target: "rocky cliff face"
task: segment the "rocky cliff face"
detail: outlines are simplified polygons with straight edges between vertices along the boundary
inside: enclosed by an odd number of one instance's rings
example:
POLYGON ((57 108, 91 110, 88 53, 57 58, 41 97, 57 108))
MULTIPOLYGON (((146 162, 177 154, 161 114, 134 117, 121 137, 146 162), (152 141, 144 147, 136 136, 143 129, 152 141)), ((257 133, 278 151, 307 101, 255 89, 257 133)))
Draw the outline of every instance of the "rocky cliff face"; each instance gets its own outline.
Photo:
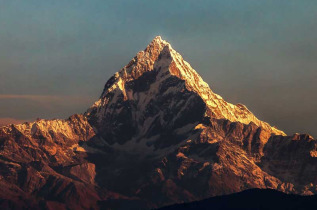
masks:
POLYGON ((317 147, 316 140, 308 135, 300 135, 288 136, 283 132, 256 118, 245 106, 240 104, 234 105, 225 101, 218 95, 212 92, 209 87, 189 64, 165 41, 157 36, 151 43, 106 83, 100 99, 91 106, 84 115, 75 115, 66 120, 40 120, 36 122, 0 127, 0 184, 4 190, 0 190, 0 205, 4 207, 15 207, 20 208, 27 205, 39 208, 116 208, 120 207, 152 208, 174 203, 201 199, 216 195, 227 194, 253 188, 270 188, 289 193, 312 194, 317 193, 317 147))

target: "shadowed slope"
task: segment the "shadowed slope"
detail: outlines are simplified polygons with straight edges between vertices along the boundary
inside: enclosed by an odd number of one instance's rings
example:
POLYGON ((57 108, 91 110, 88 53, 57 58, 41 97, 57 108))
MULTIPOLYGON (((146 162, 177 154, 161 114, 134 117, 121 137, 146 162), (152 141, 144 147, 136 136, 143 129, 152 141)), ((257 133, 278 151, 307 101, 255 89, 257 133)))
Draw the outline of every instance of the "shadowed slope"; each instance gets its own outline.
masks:
POLYGON ((276 191, 272 190, 267 190, 251 189, 253 190, 248 190, 238 193, 223 196, 219 196, 204 200, 190 203, 180 204, 175 205, 167 207, 160 208, 160 210, 180 210, 195 209, 206 210, 213 209, 217 210, 234 209, 274 209, 278 210, 287 209, 314 209, 317 205, 317 196, 310 196, 288 195, 281 192, 276 191))

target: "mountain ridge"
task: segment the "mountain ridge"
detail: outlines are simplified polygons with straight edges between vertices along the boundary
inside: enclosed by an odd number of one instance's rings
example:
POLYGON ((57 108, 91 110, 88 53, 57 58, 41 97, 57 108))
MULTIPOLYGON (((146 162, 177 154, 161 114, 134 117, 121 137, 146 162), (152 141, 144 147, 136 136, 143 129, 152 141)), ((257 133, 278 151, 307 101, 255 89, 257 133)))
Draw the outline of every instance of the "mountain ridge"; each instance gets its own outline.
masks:
POLYGON ((224 210, 225 209, 311 209, 317 205, 317 201, 316 196, 302 196, 291 194, 284 194, 284 193, 268 189, 252 189, 228 195, 220 196, 213 197, 208 199, 194 202, 190 203, 178 204, 161 208, 159 210, 175 210, 180 209, 184 210, 189 209, 220 209, 224 210))
POLYGON ((308 135, 300 134, 289 136, 257 118, 242 104, 233 105, 225 101, 211 90, 194 69, 165 41, 157 36, 144 50, 139 52, 128 64, 108 80, 99 99, 82 115, 76 114, 65 120, 39 120, 35 122, 0 127, 0 184, 7 192, 0 190, 0 205, 31 205, 47 207, 57 205, 61 208, 82 209, 92 208, 98 209, 109 200, 122 200, 140 203, 148 208, 155 208, 181 202, 189 202, 214 196, 233 193, 252 188, 272 188, 283 192, 307 195, 317 193, 317 144, 315 139, 308 135))

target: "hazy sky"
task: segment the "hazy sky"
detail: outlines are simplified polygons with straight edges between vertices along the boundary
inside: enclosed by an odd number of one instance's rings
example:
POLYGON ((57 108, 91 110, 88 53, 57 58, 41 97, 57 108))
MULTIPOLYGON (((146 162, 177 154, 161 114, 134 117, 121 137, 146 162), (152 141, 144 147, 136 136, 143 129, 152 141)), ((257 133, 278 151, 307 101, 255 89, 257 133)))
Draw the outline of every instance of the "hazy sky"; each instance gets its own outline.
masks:
POLYGON ((211 87, 213 91, 221 95, 226 100, 233 103, 243 103, 261 119, 267 121, 290 134, 297 132, 305 132, 317 137, 317 81, 317 0, 231 0, 203 1, 185 0, 173 1, 169 0, 119 1, 70 0, 66 1, 46 0, 30 0, 26 1, 0 0, 0 124, 11 121, 32 120, 36 118, 65 118, 74 113, 83 113, 99 96, 107 79, 125 65, 157 35, 161 35, 165 39, 190 63, 211 87))

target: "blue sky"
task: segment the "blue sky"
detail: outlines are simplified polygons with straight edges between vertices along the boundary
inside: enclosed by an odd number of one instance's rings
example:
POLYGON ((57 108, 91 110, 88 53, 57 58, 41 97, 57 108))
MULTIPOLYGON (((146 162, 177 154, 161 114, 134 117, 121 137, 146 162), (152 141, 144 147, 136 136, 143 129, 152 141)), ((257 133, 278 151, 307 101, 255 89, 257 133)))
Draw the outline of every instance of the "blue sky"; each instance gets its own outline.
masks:
POLYGON ((190 0, 172 1, 163 0, 157 1, 103 1, 70 0, 66 1, 46 0, 40 1, 30 0, 26 1, 2 0, 0 4, 0 122, 31 120, 38 118, 65 118, 74 113, 82 113, 98 98, 107 79, 126 64, 138 51, 143 50, 156 35, 160 35, 170 43, 197 71, 211 87, 213 91, 221 95, 228 101, 234 103, 243 103, 260 118, 284 130, 290 134, 296 132, 307 132, 316 136, 317 108, 317 2, 313 0, 240 0, 194 1, 190 0))

